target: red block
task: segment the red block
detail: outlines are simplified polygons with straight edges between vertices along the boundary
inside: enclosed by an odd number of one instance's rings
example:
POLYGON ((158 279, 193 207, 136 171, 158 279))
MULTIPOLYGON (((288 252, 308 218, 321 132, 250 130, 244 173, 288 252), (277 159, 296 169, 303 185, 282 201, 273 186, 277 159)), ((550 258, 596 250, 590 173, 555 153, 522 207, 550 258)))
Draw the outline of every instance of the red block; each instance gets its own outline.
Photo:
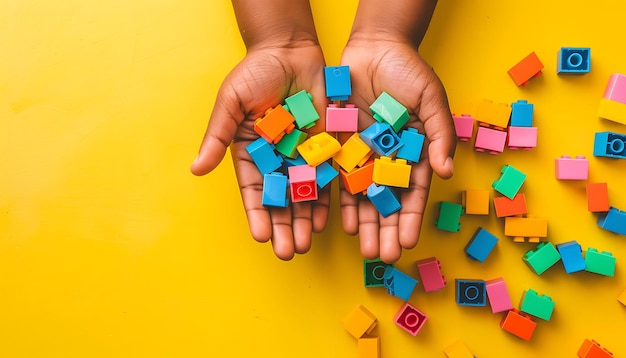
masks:
POLYGON ((593 212, 608 212, 610 207, 609 205, 608 192, 608 188, 607 183, 587 183, 586 188, 587 197, 588 205, 588 211, 593 212))
POLYGON ((430 292, 442 289, 445 287, 446 282, 445 277, 441 274, 440 263, 435 257, 424 259, 416 262, 425 292, 430 292))
POLYGON ((503 217, 520 215, 527 214, 527 208, 525 199, 525 195, 522 193, 517 193, 513 199, 510 199, 504 196, 494 198, 494 205, 497 217, 503 217))
POLYGON ((609 351, 605 349, 601 348, 601 347, 597 342, 593 340, 585 339, 585 340, 579 349, 577 353, 578 357, 583 358, 612 358, 613 354, 609 351))
POLYGON ((427 320, 427 316, 408 303, 406 303, 396 315, 393 320, 402 328, 414 336, 417 334, 427 320))
POLYGON ((537 324, 532 319, 530 316, 522 313, 516 309, 511 309, 503 318, 500 323, 500 327, 506 331, 524 340, 529 341, 533 334, 537 324))
POLYGON ((544 67, 535 52, 532 52, 509 70, 508 73, 517 86, 525 86, 530 79, 540 76, 544 67))

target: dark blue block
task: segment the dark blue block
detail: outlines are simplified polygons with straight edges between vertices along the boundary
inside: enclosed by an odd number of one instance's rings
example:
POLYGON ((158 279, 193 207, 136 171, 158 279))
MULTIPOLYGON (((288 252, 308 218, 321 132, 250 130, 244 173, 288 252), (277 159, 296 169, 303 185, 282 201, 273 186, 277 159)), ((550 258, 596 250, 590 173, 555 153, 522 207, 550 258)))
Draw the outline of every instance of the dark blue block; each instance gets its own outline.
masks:
POLYGON ((465 249, 466 254, 470 257, 483 263, 487 257, 495 247, 499 239, 495 236, 486 230, 479 227, 475 233, 466 246, 465 249))
POLYGON ((470 306, 486 306, 486 285, 485 281, 481 280, 470 280, 456 279, 456 300, 459 305, 470 306))
POLYGON ((566 273, 571 273, 585 270, 586 264, 582 252, 582 247, 575 241, 570 241, 562 244, 557 244, 556 247, 559 252, 566 273))
POLYGON ((388 123, 375 122, 370 126, 360 133, 360 137, 376 154, 383 156, 391 156, 392 153, 399 149, 402 145, 398 136, 388 123))
POLYGON ((596 132, 594 140, 594 156, 598 156, 616 158, 626 159, 626 135, 610 132, 596 132))
POLYGON ((590 72, 590 48, 572 48, 562 47, 558 53, 557 66, 557 74, 582 74, 590 72))
POLYGON ((351 84, 349 66, 329 66, 324 68, 326 88, 326 94, 330 99, 331 101, 342 100, 347 100, 351 94, 351 84))

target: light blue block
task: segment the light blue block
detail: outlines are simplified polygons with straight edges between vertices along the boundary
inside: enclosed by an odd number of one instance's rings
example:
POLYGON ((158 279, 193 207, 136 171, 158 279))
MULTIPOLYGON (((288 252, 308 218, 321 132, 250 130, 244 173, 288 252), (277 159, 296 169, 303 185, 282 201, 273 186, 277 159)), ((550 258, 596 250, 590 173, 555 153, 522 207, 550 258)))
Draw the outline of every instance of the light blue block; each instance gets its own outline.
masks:
POLYGON ((396 157, 415 163, 419 162, 422 150, 425 137, 424 135, 419 133, 416 128, 408 128, 401 132, 400 140, 401 146, 397 152, 396 157))
POLYGON ((320 189, 324 187, 330 183, 334 178, 338 176, 339 172, 332 167, 332 165, 327 162, 324 162, 316 167, 316 178, 317 184, 320 189))
POLYGON ((598 218, 597 222, 600 227, 611 232, 616 233, 622 235, 626 235, 626 212, 618 209, 614 207, 610 207, 609 211, 605 213, 601 213, 598 218))
POLYGON ((383 185, 379 186, 373 182, 367 189, 367 196, 372 203, 383 217, 387 217, 392 214, 400 210, 402 206, 396 196, 393 192, 389 187, 383 185))
POLYGON ((519 100, 512 103, 511 106, 511 118, 510 125, 518 127, 532 127, 533 121, 534 105, 527 102, 527 100, 519 100))
POLYGON ((274 150, 275 146, 262 138, 258 138, 258 139, 247 145, 246 150, 259 170, 263 174, 268 174, 276 170, 281 167, 283 160, 280 156, 278 156, 274 150))
POLYGON ((626 135, 610 132, 596 132, 594 139, 594 148, 593 155, 596 156, 626 159, 626 135))
POLYGON ((466 254, 473 259, 478 260, 476 261, 484 262, 488 256, 492 251, 495 247, 499 239, 495 236, 486 230, 479 227, 475 233, 466 246, 465 249, 466 254))
POLYGON ((575 241, 570 241, 562 244, 557 244, 556 247, 561 257, 566 273, 571 273, 585 270, 586 264, 582 252, 582 247, 575 241))
POLYGON ((283 207, 287 207, 288 205, 287 193, 288 185, 288 180, 286 176, 277 172, 266 174, 264 176, 263 186, 262 205, 266 206, 283 207))
POLYGON ((402 145, 398 136, 388 123, 375 122, 358 135, 376 154, 383 156, 391 156, 392 153, 399 149, 402 145))
POLYGON ((342 100, 347 100, 351 94, 351 84, 349 66, 326 66, 324 70, 326 89, 326 96, 330 98, 331 101, 342 100))
POLYGON ((385 270, 383 278, 384 280, 384 285, 390 295, 398 297, 405 301, 408 301, 418 281, 412 277, 400 271, 392 266, 388 266, 385 270))
POLYGON ((303 157, 298 154, 298 156, 294 158, 285 157, 284 159, 284 163, 287 168, 293 166, 304 165, 308 164, 307 163, 303 157))

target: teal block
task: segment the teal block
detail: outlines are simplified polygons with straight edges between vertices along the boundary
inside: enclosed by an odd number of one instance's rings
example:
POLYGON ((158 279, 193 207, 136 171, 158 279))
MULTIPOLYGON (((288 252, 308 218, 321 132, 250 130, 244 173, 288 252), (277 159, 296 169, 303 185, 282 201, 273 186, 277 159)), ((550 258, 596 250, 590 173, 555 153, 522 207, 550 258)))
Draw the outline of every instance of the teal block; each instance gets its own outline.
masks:
POLYGON ((555 305, 554 301, 550 297, 546 295, 538 295, 537 292, 529 288, 523 295, 520 305, 520 311, 524 312, 547 321, 551 318, 555 305))
POLYGON ((373 260, 363 260, 364 270, 364 283, 365 287, 380 287, 384 286, 384 275, 386 267, 394 267, 394 265, 385 263, 379 259, 373 260))
POLYGON ((408 122, 409 118, 408 110, 394 98, 386 92, 382 92, 381 94, 369 108, 372 112, 375 119, 379 122, 386 122, 393 128, 395 132, 399 132, 404 125, 408 122))
POLYGON ((609 252, 599 252, 594 248, 588 248, 585 255, 586 271, 602 275, 613 277, 615 272, 616 262, 616 258, 609 252))
POLYGON ((509 165, 505 165, 502 169, 500 178, 496 180, 492 183, 492 187, 497 191, 512 200, 518 192, 524 182, 527 176, 521 172, 513 167, 509 165))
POLYGON ((548 242, 542 242, 537 246, 535 250, 528 250, 523 257, 523 261, 535 272, 540 275, 560 260, 560 254, 552 243, 548 242))
POLYGON ((285 99, 285 104, 283 107, 293 115, 295 119, 297 127, 306 129, 311 128, 320 117, 315 108, 312 102, 312 96, 304 90, 303 90, 285 99))
POLYGON ((284 135, 281 139, 275 146, 275 150, 280 153, 287 157, 292 158, 297 158, 298 154, 296 147, 305 141, 307 137, 307 133, 305 133, 297 129, 293 129, 290 133, 284 135))
POLYGON ((464 213, 462 205, 454 203, 446 202, 441 202, 438 204, 439 212, 439 218, 435 222, 437 228, 441 230, 453 232, 458 232, 461 227, 460 222, 460 218, 464 213))

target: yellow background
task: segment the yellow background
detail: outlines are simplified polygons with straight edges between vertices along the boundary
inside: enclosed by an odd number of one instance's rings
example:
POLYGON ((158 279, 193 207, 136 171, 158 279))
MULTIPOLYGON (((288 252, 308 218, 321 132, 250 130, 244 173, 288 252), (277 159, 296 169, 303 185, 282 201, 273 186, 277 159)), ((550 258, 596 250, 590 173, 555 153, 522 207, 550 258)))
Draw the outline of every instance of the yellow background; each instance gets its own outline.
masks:
MULTIPOLYGON (((626 49, 623 45, 624 1, 499 1, 440 1, 421 51, 445 83, 454 113, 473 113, 483 97, 506 103, 525 98, 535 105, 535 124, 539 129, 539 147, 529 152, 507 152, 498 156, 474 152, 470 143, 458 144, 455 177, 447 182, 435 178, 418 248, 404 254, 397 267, 417 278, 416 260, 434 255, 440 259, 448 284, 445 290, 426 294, 419 285, 410 300, 430 318, 416 338, 408 335, 391 321, 402 302, 379 288, 363 288, 362 264, 357 239, 342 233, 337 207, 333 206, 327 232, 315 236, 311 252, 286 263, 275 258, 270 247, 251 240, 229 156, 211 176, 195 178, 189 172, 221 81, 245 53, 229 1, 204 0, 176 1, 0 0, 0 357, 356 357, 356 342, 342 327, 341 320, 356 304, 364 304, 378 317, 383 357, 443 357, 442 349, 459 338, 479 357, 574 357, 584 338, 594 338, 618 356, 626 356, 626 309, 615 299, 626 287, 624 267, 626 238, 598 229, 595 214, 587 213, 584 183, 555 181, 553 159, 563 154, 589 156, 591 181, 608 181, 611 205, 626 210, 626 194, 623 189, 626 161, 592 157, 594 131, 626 132, 625 126, 597 118, 596 110, 610 73, 626 72, 626 49), (434 229, 437 201, 459 202, 462 189, 489 188, 503 164, 511 164, 529 175, 524 187, 531 213, 549 220, 549 240, 558 243, 576 239, 583 246, 613 252, 618 262, 614 279, 584 272, 567 275, 560 264, 538 277, 520 259, 534 244, 515 244, 503 235, 503 221, 492 216, 463 216, 461 232, 453 234, 434 229), (492 314, 489 308, 461 307, 454 302, 454 278, 488 279, 503 276, 516 305, 528 287, 552 297, 557 304, 551 321, 540 321, 531 342, 525 342, 499 329, 500 314, 492 314), (591 46, 592 73, 579 77, 556 76, 556 52, 561 46, 591 46), (463 247, 479 225, 501 237, 496 249, 483 264, 465 258, 463 247), (543 76, 518 89, 505 72, 530 51, 536 51, 546 67, 543 76)), ((313 11, 328 64, 338 65, 358 1, 312 0, 313 11)))

